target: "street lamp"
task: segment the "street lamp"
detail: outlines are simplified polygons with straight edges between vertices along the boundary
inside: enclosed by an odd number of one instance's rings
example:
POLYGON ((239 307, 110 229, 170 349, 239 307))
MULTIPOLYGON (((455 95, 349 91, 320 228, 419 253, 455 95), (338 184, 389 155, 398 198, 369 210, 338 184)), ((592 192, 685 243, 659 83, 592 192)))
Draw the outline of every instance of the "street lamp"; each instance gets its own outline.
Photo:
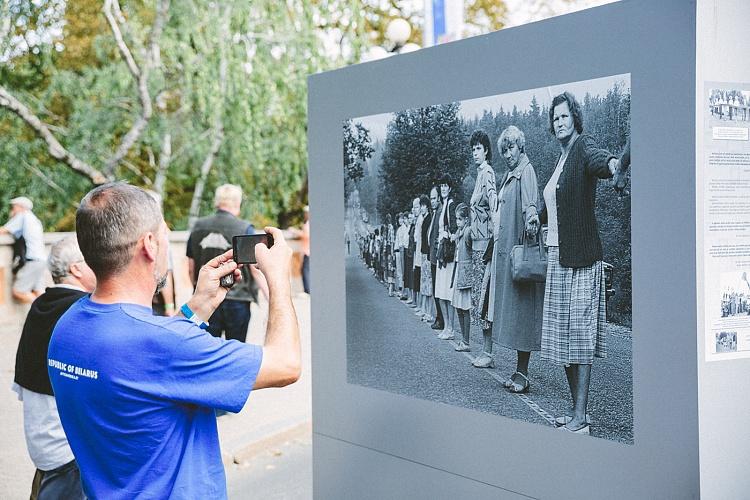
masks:
POLYGON ((411 34, 411 27, 407 20, 396 18, 390 21, 386 29, 385 36, 388 41, 391 42, 392 47, 390 52, 396 52, 406 44, 411 34))
POLYGON ((375 46, 369 48, 362 58, 362 62, 367 62, 385 58, 395 54, 412 52, 422 48, 414 43, 407 43, 412 31, 411 25, 405 19, 395 18, 390 21, 386 29, 385 36, 385 47, 375 46))

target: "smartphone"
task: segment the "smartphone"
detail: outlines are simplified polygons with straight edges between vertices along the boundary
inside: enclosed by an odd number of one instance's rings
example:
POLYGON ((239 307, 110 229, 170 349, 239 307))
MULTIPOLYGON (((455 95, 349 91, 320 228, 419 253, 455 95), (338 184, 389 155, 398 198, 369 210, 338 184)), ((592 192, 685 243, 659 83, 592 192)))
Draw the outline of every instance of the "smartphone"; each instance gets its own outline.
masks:
MULTIPOLYGON (((236 235, 232 237, 233 249, 233 259, 239 264, 254 264, 258 262, 255 256, 255 244, 262 243, 269 247, 273 246, 273 239, 272 235, 265 233, 260 234, 246 235, 236 235)), ((235 283, 234 278, 234 274, 231 273, 220 278, 220 286, 227 288, 232 288, 235 283)))
POLYGON ((233 259, 239 264, 254 264, 258 262, 255 255, 255 245, 261 243, 265 244, 269 249, 273 244, 273 236, 267 233, 260 233, 262 234, 244 235, 237 235, 232 237, 233 249, 233 259))

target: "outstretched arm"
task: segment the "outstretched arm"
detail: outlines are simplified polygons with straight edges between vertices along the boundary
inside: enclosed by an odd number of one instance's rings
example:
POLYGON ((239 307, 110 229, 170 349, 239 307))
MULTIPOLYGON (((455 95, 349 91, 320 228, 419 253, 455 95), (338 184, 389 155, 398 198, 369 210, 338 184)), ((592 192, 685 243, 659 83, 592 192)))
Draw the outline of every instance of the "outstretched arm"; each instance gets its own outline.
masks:
POLYGON ((627 195, 626 187, 627 183, 627 175, 630 165, 630 138, 629 136, 619 162, 618 167, 613 176, 613 186, 618 193, 627 195))
POLYGON ((301 373, 301 354, 298 322, 291 297, 290 266, 292 251, 288 246, 281 231, 276 228, 266 227, 265 231, 273 236, 274 243, 271 249, 262 244, 256 245, 255 249, 259 270, 263 274, 268 285, 269 299, 269 308, 266 335, 263 350, 263 360, 253 389, 286 386, 298 380, 301 373))

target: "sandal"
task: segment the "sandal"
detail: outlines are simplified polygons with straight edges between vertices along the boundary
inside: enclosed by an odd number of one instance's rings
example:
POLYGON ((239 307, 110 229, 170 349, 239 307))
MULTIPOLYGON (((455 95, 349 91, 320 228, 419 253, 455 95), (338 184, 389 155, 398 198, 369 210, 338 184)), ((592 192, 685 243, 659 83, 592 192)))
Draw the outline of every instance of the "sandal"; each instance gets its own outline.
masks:
POLYGON ((523 384, 519 384, 519 382, 515 381, 508 390, 510 392, 515 394, 526 393, 529 391, 530 384, 529 380, 527 376, 520 372, 515 373, 520 376, 523 380, 523 384))
MULTIPOLYGON (((564 415, 555 418, 555 425, 558 427, 564 426, 572 420, 572 416, 564 415)), ((590 415, 586 412, 585 419, 586 424, 591 424, 591 420, 590 415)))
POLYGON ((518 373, 519 375, 519 372, 514 372, 508 379, 503 382, 503 386, 507 389, 511 389, 509 388, 514 384, 516 380, 515 378, 518 373))
POLYGON ((590 435, 590 424, 584 424, 583 426, 579 428, 574 430, 567 427, 567 425, 563 425, 557 429, 560 430, 566 431, 572 433, 582 434, 586 435, 590 435))
POLYGON ((455 346, 455 351, 462 352, 469 352, 471 347, 462 340, 457 344, 456 348, 455 346))

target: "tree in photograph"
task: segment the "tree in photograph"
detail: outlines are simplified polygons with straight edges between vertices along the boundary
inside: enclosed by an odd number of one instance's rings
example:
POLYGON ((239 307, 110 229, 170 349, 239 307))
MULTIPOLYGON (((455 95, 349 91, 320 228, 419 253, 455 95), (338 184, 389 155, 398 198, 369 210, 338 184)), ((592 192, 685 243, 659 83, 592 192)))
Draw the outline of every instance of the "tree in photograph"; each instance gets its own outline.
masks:
POLYGON ((468 143, 468 135, 458 114, 460 103, 451 103, 407 110, 399 112, 389 124, 380 175, 381 179, 381 195, 378 200, 378 213, 383 220, 388 212, 393 214, 410 208, 412 199, 422 194, 429 194, 430 189, 435 186, 443 174, 448 174, 454 182, 454 188, 460 200, 464 195, 457 188, 461 185, 471 158, 471 153, 468 143))
POLYGON ((370 136, 370 131, 359 122, 354 122, 351 120, 346 120, 343 124, 343 156, 344 170, 347 182, 356 183, 362 178, 364 174, 363 165, 371 156, 374 150, 370 136))

